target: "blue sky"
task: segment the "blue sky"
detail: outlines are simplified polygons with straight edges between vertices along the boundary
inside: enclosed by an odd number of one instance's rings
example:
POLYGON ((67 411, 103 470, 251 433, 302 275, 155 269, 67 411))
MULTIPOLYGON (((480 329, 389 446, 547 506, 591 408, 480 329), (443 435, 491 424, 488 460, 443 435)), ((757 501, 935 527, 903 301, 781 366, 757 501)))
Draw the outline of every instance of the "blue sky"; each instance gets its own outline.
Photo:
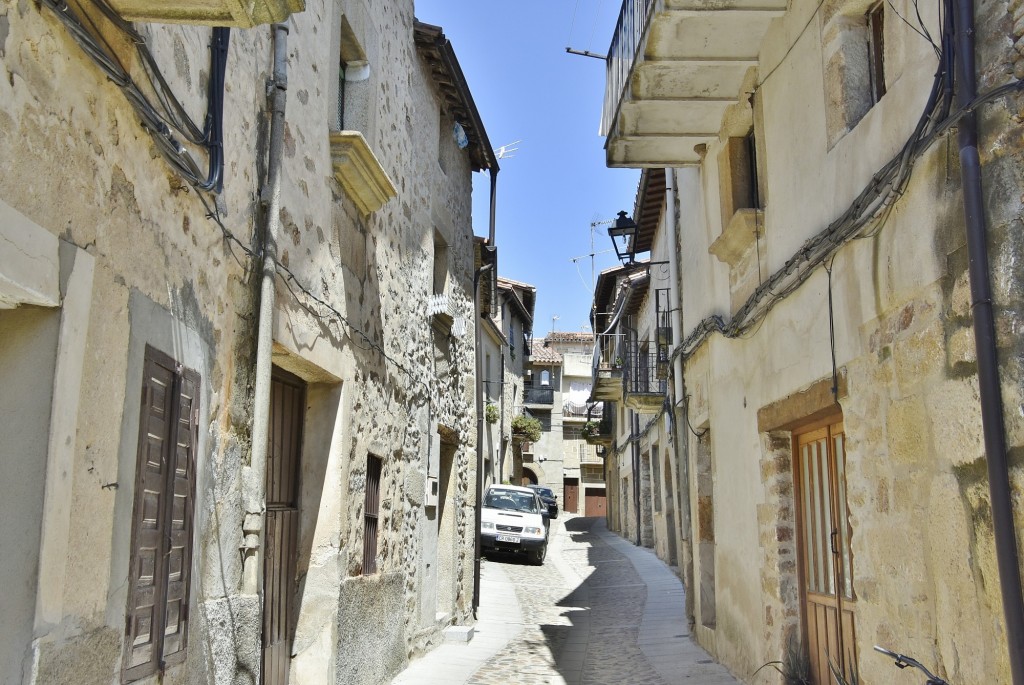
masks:
MULTIPOLYGON (((554 315, 556 331, 588 331, 591 300, 590 223, 612 219, 620 209, 632 214, 639 171, 607 168, 602 138, 598 135, 604 88, 604 61, 565 53, 566 46, 602 54, 606 53, 622 2, 609 0, 415 0, 417 19, 441 26, 454 47, 493 147, 521 140, 513 157, 500 160, 496 227, 500 275, 535 285, 538 289, 534 333, 538 338, 549 332, 554 315), (575 265, 571 258, 583 256, 575 265)), ((487 234, 489 217, 489 180, 487 174, 474 174, 474 229, 479 236, 487 234)), ((594 236, 595 252, 612 247, 603 225, 594 236)), ((596 255, 596 272, 615 264, 614 253, 596 255)))

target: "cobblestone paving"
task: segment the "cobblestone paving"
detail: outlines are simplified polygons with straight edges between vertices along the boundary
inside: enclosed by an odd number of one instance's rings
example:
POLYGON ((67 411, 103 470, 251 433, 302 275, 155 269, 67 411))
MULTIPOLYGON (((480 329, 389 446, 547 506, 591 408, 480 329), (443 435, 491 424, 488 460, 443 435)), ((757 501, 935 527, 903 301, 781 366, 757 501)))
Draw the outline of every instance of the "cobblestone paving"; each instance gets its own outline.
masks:
POLYGON ((548 558, 543 566, 537 567, 516 559, 501 557, 483 563, 504 563, 507 574, 513 581, 523 616, 524 629, 518 636, 475 673, 468 683, 475 685, 554 685, 562 683, 594 685, 667 685, 648 663, 636 643, 647 591, 631 562, 588 531, 593 519, 561 517, 553 522, 548 558))

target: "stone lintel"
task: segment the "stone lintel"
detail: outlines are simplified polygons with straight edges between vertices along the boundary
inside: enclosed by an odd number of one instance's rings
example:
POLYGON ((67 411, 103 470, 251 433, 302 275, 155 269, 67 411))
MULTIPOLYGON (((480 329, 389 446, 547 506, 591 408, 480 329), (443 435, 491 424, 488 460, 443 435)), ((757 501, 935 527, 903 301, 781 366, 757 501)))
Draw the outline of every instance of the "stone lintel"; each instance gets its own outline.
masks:
MULTIPOLYGON (((765 406, 758 410, 758 432, 763 433, 779 430, 792 430, 801 425, 839 414, 841 410, 832 393, 832 377, 827 377, 817 381, 806 388, 765 406)), ((840 369, 838 377, 838 396, 843 399, 848 395, 846 369, 840 369)))

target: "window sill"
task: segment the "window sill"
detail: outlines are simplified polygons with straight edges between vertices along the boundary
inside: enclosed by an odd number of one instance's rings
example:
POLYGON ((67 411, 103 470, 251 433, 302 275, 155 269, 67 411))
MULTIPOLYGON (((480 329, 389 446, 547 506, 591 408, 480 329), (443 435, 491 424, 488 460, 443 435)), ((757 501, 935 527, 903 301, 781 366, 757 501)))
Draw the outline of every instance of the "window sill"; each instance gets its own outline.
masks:
POLYGON ((397 192, 392 181, 360 132, 356 131, 332 131, 330 135, 331 157, 335 175, 349 197, 355 202, 361 214, 368 215, 378 210, 391 198, 396 196, 397 192))
POLYGON ((720 235, 709 247, 709 252, 715 256, 722 262, 734 267, 740 262, 754 244, 758 233, 763 226, 764 218, 763 210, 750 208, 736 210, 729 222, 720 235))
POLYGON ((285 21, 291 14, 305 11, 305 0, 256 0, 252 2, 240 2, 236 0, 203 0, 188 4, 148 0, 113 0, 110 5, 124 19, 130 21, 162 23, 178 23, 237 27, 246 28, 285 21))

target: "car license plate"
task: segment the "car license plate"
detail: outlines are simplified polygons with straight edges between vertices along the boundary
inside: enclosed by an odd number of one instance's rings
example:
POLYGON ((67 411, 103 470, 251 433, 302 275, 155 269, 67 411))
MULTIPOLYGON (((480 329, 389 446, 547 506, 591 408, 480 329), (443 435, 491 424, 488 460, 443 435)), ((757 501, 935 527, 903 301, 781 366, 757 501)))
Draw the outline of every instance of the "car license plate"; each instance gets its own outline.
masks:
POLYGON ((514 543, 520 543, 520 537, 512 535, 497 535, 495 539, 499 542, 514 543))

